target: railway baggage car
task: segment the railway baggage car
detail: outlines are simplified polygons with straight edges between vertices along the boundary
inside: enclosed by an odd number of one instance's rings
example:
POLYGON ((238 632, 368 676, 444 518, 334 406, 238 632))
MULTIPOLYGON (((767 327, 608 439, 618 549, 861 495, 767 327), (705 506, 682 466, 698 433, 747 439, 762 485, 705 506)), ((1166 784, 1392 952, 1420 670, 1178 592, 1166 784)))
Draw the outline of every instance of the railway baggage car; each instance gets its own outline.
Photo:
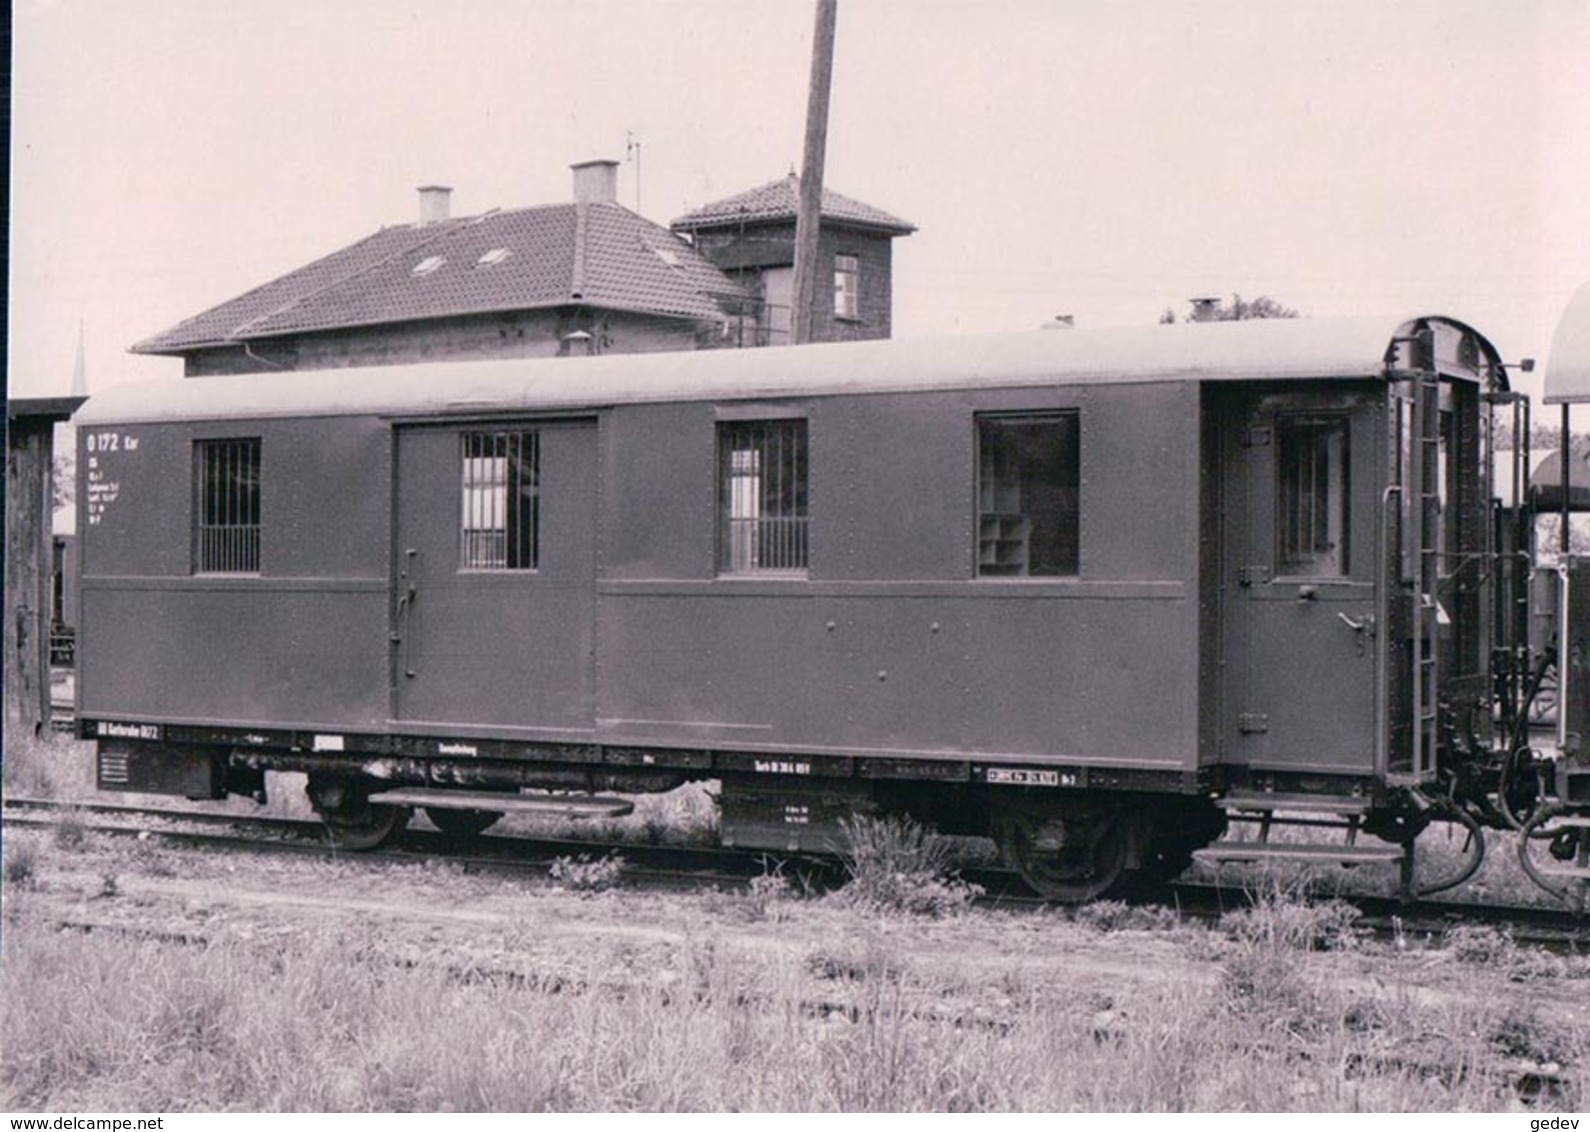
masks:
POLYGON ((210 797, 261 791, 265 769, 307 771, 311 800, 344 844, 373 845, 402 827, 415 805, 460 831, 543 797, 668 790, 692 778, 720 780, 724 841, 781 851, 833 851, 849 814, 908 812, 948 832, 991 835, 1040 892, 1075 901, 1179 870, 1238 813, 1321 812, 1386 839, 1389 855, 1405 854, 1432 814, 1485 818, 1499 771, 1491 750, 1497 650, 1508 650, 1506 606, 1491 587, 1490 405, 1511 396, 1497 351, 1465 323, 1435 317, 1378 321, 1279 320, 639 356, 436 364, 182 380, 109 389, 81 414, 79 734, 97 740, 101 787, 210 797))

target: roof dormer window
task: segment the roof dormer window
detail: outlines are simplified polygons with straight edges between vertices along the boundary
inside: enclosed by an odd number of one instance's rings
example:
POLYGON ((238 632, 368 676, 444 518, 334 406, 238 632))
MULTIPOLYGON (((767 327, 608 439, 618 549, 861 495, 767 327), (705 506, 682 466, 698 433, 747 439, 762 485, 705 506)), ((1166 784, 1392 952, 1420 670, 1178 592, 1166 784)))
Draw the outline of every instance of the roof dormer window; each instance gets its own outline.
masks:
POLYGON ((664 264, 670 268, 677 270, 682 270, 682 261, 677 249, 666 245, 662 245, 642 236, 640 243, 657 257, 664 264))
POLYGON ((433 273, 446 263, 444 256, 433 255, 421 260, 411 270, 411 274, 415 276, 424 276, 433 273))
POLYGON ((512 251, 505 247, 495 247, 482 254, 476 262, 476 267, 485 267, 499 265, 512 255, 512 251))

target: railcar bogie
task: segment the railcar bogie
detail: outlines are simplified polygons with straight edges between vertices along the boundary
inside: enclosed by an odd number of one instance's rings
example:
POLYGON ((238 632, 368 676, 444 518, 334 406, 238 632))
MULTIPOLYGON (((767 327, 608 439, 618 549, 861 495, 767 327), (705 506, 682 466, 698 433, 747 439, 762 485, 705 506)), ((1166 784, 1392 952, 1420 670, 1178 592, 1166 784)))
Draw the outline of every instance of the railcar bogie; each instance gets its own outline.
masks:
POLYGON ((342 848, 359 851, 377 848, 401 833, 412 817, 412 807, 371 802, 370 796, 373 791, 370 783, 351 776, 311 773, 307 778, 307 794, 316 813, 325 824, 333 842, 342 848))
MULTIPOLYGON (((197 380, 91 402, 97 493, 82 498, 79 729, 100 742, 100 786, 211 796, 260 791, 265 770, 307 771, 311 800, 342 845, 379 844, 423 807, 441 830, 464 837, 541 798, 669 790, 689 780, 720 780, 723 841, 777 851, 837 851, 851 815, 904 813, 946 831, 991 837, 1033 887, 1056 900, 1079 901, 1180 872, 1195 851, 1217 861, 1257 852, 1222 839, 1230 815, 1269 829, 1310 812, 1404 851, 1340 850, 1338 860, 1396 859, 1414 892, 1413 843, 1431 821, 1518 827, 1546 796, 1566 808, 1541 830, 1582 856, 1575 820, 1590 808, 1583 756, 1565 737, 1589 712, 1570 652, 1553 652, 1565 739, 1551 760, 1534 753, 1528 723, 1532 671, 1525 516, 1496 505, 1489 472, 1498 412, 1515 400, 1494 347, 1466 324, 1435 317, 1388 323, 1288 321, 642 357, 479 363, 197 380)), ((1562 595, 1590 594, 1582 563, 1565 565, 1562 595)))

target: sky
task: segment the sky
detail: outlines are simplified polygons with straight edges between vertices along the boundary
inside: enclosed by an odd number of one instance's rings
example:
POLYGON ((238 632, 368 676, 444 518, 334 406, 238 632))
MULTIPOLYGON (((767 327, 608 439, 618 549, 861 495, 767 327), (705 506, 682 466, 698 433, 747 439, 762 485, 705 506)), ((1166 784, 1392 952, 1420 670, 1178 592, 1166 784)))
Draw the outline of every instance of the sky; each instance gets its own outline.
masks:
MULTIPOLYGON (((825 183, 915 223, 920 231, 895 243, 895 337, 1027 330, 1060 313, 1085 326, 1151 325, 1194 295, 1269 295, 1309 316, 1450 314, 1485 332, 1509 360, 1546 356, 1558 315, 1590 271, 1590 6, 1588 0, 980 0, 839 0, 825 183)), ((137 341, 387 225, 416 220, 418 185, 449 184, 454 215, 571 200, 569 164, 596 158, 620 159, 620 202, 659 222, 788 173, 801 159, 814 6, 809 0, 453 0, 430 4, 391 0, 14 0, 8 377, 12 396, 68 393, 81 327, 89 392, 129 380, 180 376, 181 361, 126 353, 137 341)))

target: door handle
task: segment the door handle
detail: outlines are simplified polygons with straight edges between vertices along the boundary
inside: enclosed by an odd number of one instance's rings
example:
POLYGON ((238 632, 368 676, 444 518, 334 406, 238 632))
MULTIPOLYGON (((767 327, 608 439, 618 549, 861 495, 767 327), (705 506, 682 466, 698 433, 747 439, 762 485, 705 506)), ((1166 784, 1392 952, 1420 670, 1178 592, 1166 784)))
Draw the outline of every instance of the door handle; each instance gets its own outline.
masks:
POLYGON ((1375 636, 1375 617, 1371 614, 1366 614, 1361 619, 1355 620, 1344 612, 1338 612, 1337 617, 1350 629, 1356 633, 1365 634, 1371 637, 1375 636))
POLYGON ((392 637, 393 644, 398 650, 398 667, 408 679, 415 677, 416 673, 409 665, 408 627, 417 597, 417 588, 413 579, 413 565, 419 551, 411 548, 404 551, 404 565, 399 575, 400 580, 407 583, 404 591, 399 598, 395 613, 395 625, 392 637))

